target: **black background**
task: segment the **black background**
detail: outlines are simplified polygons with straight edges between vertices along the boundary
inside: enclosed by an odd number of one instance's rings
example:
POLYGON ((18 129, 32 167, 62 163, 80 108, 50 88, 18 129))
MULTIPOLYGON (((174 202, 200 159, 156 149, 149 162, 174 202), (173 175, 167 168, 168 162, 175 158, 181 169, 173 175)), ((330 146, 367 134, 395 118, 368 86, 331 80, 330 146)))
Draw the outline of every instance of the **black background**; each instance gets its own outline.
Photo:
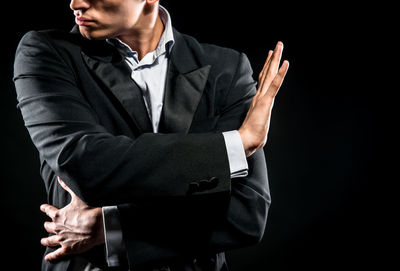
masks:
MULTIPOLYGON (((347 3, 292 4, 288 2, 272 3, 261 1, 166 1, 162 3, 170 12, 173 24, 178 30, 196 37, 200 41, 233 48, 247 54, 253 67, 255 79, 262 66, 267 53, 279 39, 285 43, 284 58, 290 61, 289 72, 275 102, 268 142, 265 148, 268 165, 272 202, 264 239, 259 245, 226 253, 231 271, 252 270, 287 270, 302 269, 323 270, 351 268, 355 270, 374 267, 384 271, 392 256, 387 249, 388 230, 386 224, 390 197, 384 184, 386 180, 381 150, 383 141, 380 112, 385 108, 376 94, 380 83, 375 81, 376 71, 382 68, 373 65, 374 54, 381 51, 382 33, 379 29, 381 11, 374 7, 347 3)), ((2 239, 4 260, 16 266, 11 270, 39 270, 43 250, 39 239, 46 234, 42 226, 46 218, 39 212, 39 205, 46 200, 44 186, 40 180, 38 157, 16 107, 15 91, 12 81, 12 67, 15 49, 20 38, 26 31, 53 28, 70 29, 74 24, 68 1, 42 0, 10 3, 8 9, 10 16, 2 16, 1 105, 1 191, 2 239)))

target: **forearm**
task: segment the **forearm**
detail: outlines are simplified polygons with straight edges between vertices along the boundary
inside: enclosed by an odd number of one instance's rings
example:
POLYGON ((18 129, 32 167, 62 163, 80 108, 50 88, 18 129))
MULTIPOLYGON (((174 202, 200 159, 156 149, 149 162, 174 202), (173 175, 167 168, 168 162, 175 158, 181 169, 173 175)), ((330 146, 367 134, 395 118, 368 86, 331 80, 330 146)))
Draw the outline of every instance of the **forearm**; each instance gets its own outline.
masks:
MULTIPOLYGON (((229 190, 229 163, 227 157, 224 139, 221 133, 197 134, 143 134, 137 137, 118 136, 110 134, 105 128, 98 124, 87 108, 71 101, 71 105, 78 107, 79 120, 75 119, 76 115, 69 114, 67 107, 58 108, 57 95, 50 94, 31 98, 22 98, 19 104, 26 126, 41 157, 56 175, 61 177, 88 205, 95 206, 111 205, 144 199, 150 200, 154 197, 178 197, 185 196, 189 192, 191 183, 213 177, 219 179, 215 190, 209 193, 229 190), (59 119, 69 117, 69 120, 59 119), (198 168, 205 169, 199 172, 198 168)), ((66 96, 65 100, 71 99, 66 96)))
POLYGON ((121 203, 140 201, 150 201, 155 198, 187 196, 189 192, 193 194, 201 194, 203 190, 191 191, 191 184, 212 177, 217 177, 214 189, 207 189, 207 193, 229 192, 230 186, 229 181, 229 167, 223 138, 221 134, 198 135, 171 135, 145 134, 134 140, 124 137, 112 137, 104 138, 98 135, 84 136, 74 144, 71 144, 53 157, 47 157, 46 161, 53 161, 51 167, 57 175, 61 177, 74 191, 80 192, 83 199, 93 206, 113 205, 121 203), (205 171, 197 171, 201 167, 205 171))
MULTIPOLYGON (((119 266, 126 256, 126 249, 123 240, 122 229, 119 212, 117 206, 107 206, 103 208, 104 225, 106 249, 106 257, 109 266, 119 266)), ((227 151, 230 168, 231 179, 242 177, 246 177, 248 173, 248 165, 239 133, 236 131, 232 131, 223 133, 227 151)), ((173 210, 168 210, 168 213, 175 211, 171 208, 173 210)), ((203 219, 209 219, 208 217, 203 219)))
POLYGON ((204 253, 215 253, 256 244, 261 240, 265 228, 270 202, 270 197, 264 156, 263 152, 257 151, 249 160, 249 177, 232 180, 232 193, 225 199, 221 198, 219 202, 214 202, 212 208, 199 204, 192 204, 190 208, 177 202, 175 204, 143 207, 135 205, 122 205, 118 207, 121 217, 121 223, 129 259, 137 264, 150 260, 164 259, 171 257, 192 257, 204 253), (142 251, 148 251, 148 255, 142 255, 142 251))

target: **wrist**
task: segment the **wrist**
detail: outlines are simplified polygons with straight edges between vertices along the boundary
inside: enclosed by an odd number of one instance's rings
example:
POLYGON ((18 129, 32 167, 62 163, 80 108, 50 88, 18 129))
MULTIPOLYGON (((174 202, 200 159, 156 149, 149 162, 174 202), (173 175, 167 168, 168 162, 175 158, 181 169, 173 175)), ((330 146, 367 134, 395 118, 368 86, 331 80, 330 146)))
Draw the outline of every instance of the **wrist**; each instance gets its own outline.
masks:
POLYGON ((248 141, 245 139, 249 138, 246 136, 246 133, 244 129, 240 128, 238 131, 239 135, 240 135, 243 146, 245 153, 246 157, 247 157, 251 156, 248 154, 250 153, 249 149, 250 149, 248 141))
POLYGON ((266 140, 265 134, 266 136, 266 130, 259 134, 256 134, 250 130, 248 130, 240 128, 238 131, 241 137, 243 146, 245 153, 246 157, 250 157, 253 154, 259 149, 263 147, 264 147, 266 140))
POLYGON ((94 219, 95 222, 93 226, 94 228, 93 233, 94 231, 94 239, 95 245, 100 245, 105 243, 104 223, 103 219, 102 208, 98 207, 93 209, 93 213, 94 219))

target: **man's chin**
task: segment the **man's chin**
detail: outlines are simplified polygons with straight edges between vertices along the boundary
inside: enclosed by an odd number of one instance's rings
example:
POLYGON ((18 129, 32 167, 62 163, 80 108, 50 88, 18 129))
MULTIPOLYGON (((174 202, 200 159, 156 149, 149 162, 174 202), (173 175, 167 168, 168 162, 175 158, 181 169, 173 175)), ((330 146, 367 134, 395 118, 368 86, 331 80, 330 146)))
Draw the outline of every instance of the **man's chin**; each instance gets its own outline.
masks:
POLYGON ((94 29, 90 29, 86 27, 81 27, 80 25, 79 30, 80 32, 83 37, 90 40, 101 40, 109 38, 110 34, 105 31, 94 29))

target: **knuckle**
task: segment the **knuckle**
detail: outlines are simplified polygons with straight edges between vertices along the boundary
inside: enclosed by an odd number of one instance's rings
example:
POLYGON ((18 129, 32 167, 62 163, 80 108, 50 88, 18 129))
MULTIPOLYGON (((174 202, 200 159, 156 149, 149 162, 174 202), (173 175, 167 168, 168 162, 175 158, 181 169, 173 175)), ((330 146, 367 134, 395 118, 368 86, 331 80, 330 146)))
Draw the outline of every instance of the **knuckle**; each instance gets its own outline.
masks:
POLYGON ((54 230, 54 224, 50 222, 45 222, 44 225, 45 230, 50 233, 54 231, 53 228, 54 230))
POLYGON ((275 90, 278 90, 279 89, 281 85, 279 81, 275 80, 274 80, 271 85, 275 90))
POLYGON ((62 231, 62 227, 60 226, 61 225, 55 224, 54 228, 54 232, 57 234, 60 234, 62 231))
POLYGON ((56 242, 60 243, 64 241, 66 239, 61 235, 56 235, 55 240, 56 242))
POLYGON ((271 85, 274 89, 275 88, 279 86, 279 79, 277 76, 276 79, 275 77, 273 81, 272 79, 271 85))
POLYGON ((60 214, 59 211, 56 211, 54 214, 54 220, 56 220, 60 218, 60 214))
POLYGON ((58 251, 57 255, 60 256, 61 256, 67 253, 67 248, 63 246, 58 250, 58 251))

